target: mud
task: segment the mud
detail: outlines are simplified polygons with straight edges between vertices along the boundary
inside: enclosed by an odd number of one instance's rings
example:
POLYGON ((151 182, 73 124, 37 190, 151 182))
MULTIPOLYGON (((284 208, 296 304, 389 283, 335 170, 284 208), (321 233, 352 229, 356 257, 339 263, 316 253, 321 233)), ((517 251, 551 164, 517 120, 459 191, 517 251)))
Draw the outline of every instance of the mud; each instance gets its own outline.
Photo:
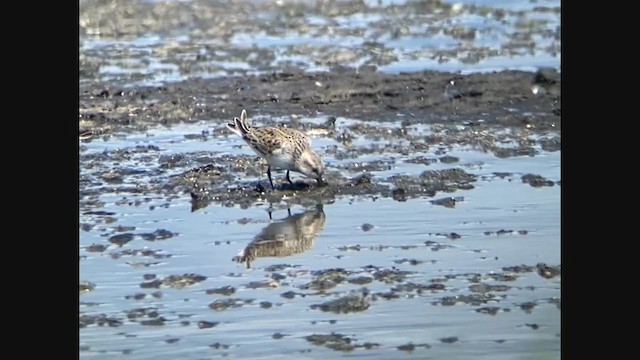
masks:
MULTIPOLYGON (((377 38, 442 33, 458 41, 455 49, 440 49, 431 55, 441 63, 456 60, 471 64, 497 56, 522 54, 541 50, 540 39, 559 39, 560 29, 550 31, 523 12, 474 6, 468 12, 495 20, 515 19, 516 30, 499 50, 472 43, 480 33, 464 26, 441 25, 457 8, 439 1, 423 1, 377 8, 364 1, 313 2, 230 2, 204 1, 170 2, 81 0, 80 4, 79 165, 80 230, 100 233, 104 240, 80 248, 91 256, 102 256, 145 272, 121 298, 129 305, 102 314, 98 303, 80 301, 79 327, 119 327, 129 323, 170 328, 175 324, 216 332, 230 323, 220 317, 234 311, 276 312, 284 303, 303 304, 304 312, 321 313, 331 317, 312 324, 333 325, 349 316, 373 313, 381 302, 393 304, 422 297, 435 308, 466 304, 483 318, 513 311, 529 314, 544 303, 561 309, 560 297, 512 302, 508 295, 517 290, 534 290, 517 282, 528 275, 550 280, 561 276, 561 266, 542 262, 507 266, 489 272, 449 269, 419 277, 423 269, 443 265, 430 256, 453 250, 468 239, 468 233, 439 229, 426 233, 428 239, 411 245, 396 243, 339 244, 331 256, 339 259, 360 252, 405 251, 387 262, 358 267, 310 269, 285 259, 311 250, 325 225, 324 208, 342 199, 372 201, 387 197, 400 207, 412 199, 427 198, 429 204, 448 211, 467 204, 465 193, 490 181, 512 181, 534 189, 559 187, 561 183, 534 173, 496 171, 479 176, 472 173, 483 165, 449 154, 453 148, 471 148, 504 159, 561 151, 561 73, 546 67, 535 72, 505 71, 465 74, 444 71, 386 72, 379 70, 397 60, 397 55, 377 38), (185 198, 191 199, 191 212, 209 208, 269 206, 269 223, 227 261, 238 268, 215 279, 197 273, 153 271, 160 265, 184 255, 146 247, 185 239, 184 235, 151 222, 121 225, 121 214, 103 210, 107 201, 149 213, 185 198), (328 159, 325 186, 292 173, 293 184, 286 183, 283 172, 274 172, 274 190, 266 178, 266 164, 245 148, 223 148, 166 154, 166 142, 90 151, 90 146, 159 128, 194 123, 201 128, 183 137, 193 143, 212 144, 232 136, 224 125, 243 109, 261 125, 294 127, 333 144, 320 148, 320 155, 328 159), (292 44, 280 52, 271 47, 237 47, 238 34, 280 36, 284 28, 304 38, 338 30, 340 36, 365 37, 365 44, 349 48, 319 45, 292 44), (205 299, 199 319, 154 301, 193 289, 205 299), (347 29, 303 21, 311 14, 339 21, 340 16, 361 13, 382 16, 374 22, 375 35, 364 25, 347 29), (404 16, 405 27, 384 20, 386 15, 432 13, 433 25, 422 27, 422 19, 404 16), (150 34, 177 39, 149 47, 121 45, 150 34), (175 67, 181 76, 171 81, 155 81, 164 66, 175 67), (94 35, 115 43, 100 47, 82 48, 82 43, 94 35), (388 171, 404 163, 421 168, 415 173, 393 175, 388 171), (260 272, 261 279, 232 284, 226 280, 260 272), (281 60, 283 56, 304 56, 308 61, 281 60), (272 220, 272 212, 288 210, 287 216, 272 220), (221 62, 234 62, 250 64, 230 69, 221 62), (127 69, 119 75, 103 71, 111 67, 127 69), (305 210, 294 214, 289 209, 300 204, 305 210), (276 301, 266 301, 266 292, 275 293, 276 301), (181 40, 186 26, 191 30, 188 40, 181 40), (147 71, 151 63, 161 70, 147 71)), ((380 348, 427 355, 432 345, 457 346, 466 341, 463 335, 436 338, 430 343, 368 342, 359 333, 334 333, 331 329, 300 333, 268 332, 269 340, 278 344, 299 337, 313 347, 298 352, 309 353, 317 347, 363 355, 380 348)), ((490 241, 527 239, 536 229, 497 222, 480 235, 490 241)), ((353 229, 363 236, 375 235, 382 227, 364 216, 353 229)), ((208 350, 226 357, 240 345, 211 339, 208 350)), ((102 284, 80 280, 80 296, 91 296, 102 284)), ((179 345, 188 337, 163 337, 163 343, 179 345)), ((232 244, 228 239, 217 239, 211 242, 217 250, 232 244)), ((534 13, 559 13, 559 8, 536 7, 534 13)), ((236 225, 255 224, 257 219, 239 218, 236 225)), ((539 323, 527 322, 520 326, 539 331, 539 323)), ((542 50, 559 53, 559 41, 542 50)), ((80 346, 81 353, 93 351, 90 346, 80 346)), ((130 354, 132 349, 120 349, 113 353, 130 354)), ((422 57, 417 50, 409 56, 422 57)), ((137 334, 118 333, 127 338, 137 334)))
MULTIPOLYGON (((509 126, 533 130, 560 129, 561 84, 560 75, 554 70, 549 70, 557 80, 552 84, 536 85, 537 75, 528 72, 504 71, 497 73, 464 75, 429 71, 394 75, 375 72, 362 73, 346 69, 343 73, 280 73, 260 76, 226 77, 207 80, 198 79, 157 87, 141 86, 125 91, 104 83, 80 85, 80 132, 85 139, 123 129, 143 130, 148 125, 182 122, 213 121, 221 123, 237 116, 243 108, 247 108, 250 117, 255 114, 278 116, 314 116, 319 113, 330 114, 335 117, 349 117, 367 121, 394 121, 401 118, 403 127, 419 123, 443 123, 469 125, 479 130, 491 125, 509 126), (531 89, 541 85, 547 91, 535 93, 531 89), (326 85, 317 87, 319 81, 326 85), (270 100, 274 95, 278 101, 270 100)), ((376 136, 374 129, 353 128, 351 132, 367 132, 376 136)), ((227 131, 223 126, 210 130, 213 134, 227 131)), ((329 124, 314 129, 331 131, 329 124)), ((489 138, 487 146, 496 145, 489 138)))
MULTIPOLYGON (((386 169, 392 165, 378 162, 344 164, 334 169, 327 168, 326 180, 331 186, 323 187, 300 177, 293 185, 283 184, 282 174, 276 175, 277 190, 273 192, 264 181, 256 183, 240 180, 248 177, 265 176, 266 164, 250 155, 231 156, 224 154, 190 153, 171 156, 160 155, 157 147, 152 145, 81 156, 81 165, 95 174, 81 177, 81 209, 88 211, 100 205, 93 196, 101 192, 159 193, 168 196, 188 192, 192 195, 194 211, 213 202, 246 207, 259 201, 278 203, 286 196, 290 204, 332 203, 336 196, 350 195, 391 197, 398 201, 419 196, 434 196, 439 192, 450 192, 456 189, 471 189, 475 180, 455 163, 456 159, 445 155, 447 146, 456 144, 473 146, 501 157, 536 155, 535 144, 542 145, 551 150, 559 150, 561 118, 554 111, 560 107, 560 78, 548 85, 546 93, 535 95, 530 91, 538 74, 509 71, 489 74, 462 75, 435 73, 389 75, 376 73, 306 74, 287 76, 253 76, 192 81, 168 85, 162 88, 138 87, 124 95, 91 95, 104 85, 80 86, 80 132, 85 142, 93 140, 89 133, 104 138, 115 132, 140 131, 157 124, 206 121, 210 126, 207 134, 200 134, 202 141, 209 141, 209 137, 230 135, 223 124, 245 108, 252 114, 259 114, 265 124, 280 125, 275 121, 269 121, 268 116, 286 116, 292 120, 287 125, 343 142, 356 138, 388 139, 389 143, 383 147, 326 148, 325 154, 340 160, 373 152, 378 154, 393 153, 410 154, 439 147, 444 156, 432 159, 417 156, 405 161, 426 164, 437 162, 453 165, 448 174, 440 176, 427 171, 418 177, 399 176, 377 179, 368 173, 386 169), (298 92, 302 98, 310 101, 324 91, 313 84, 320 79, 336 91, 347 93, 339 101, 327 100, 310 107, 282 96, 278 102, 265 102, 260 98, 276 92, 298 92), (478 89, 474 96, 442 99, 443 87, 452 77, 457 79, 456 85, 462 93, 478 89), (184 169, 183 175, 170 177, 168 182, 128 185, 126 180, 140 176, 165 177, 177 169, 184 169), (296 118, 326 113, 337 117, 333 125, 296 123, 296 118), (101 162, 119 162, 134 159, 138 165, 147 164, 148 170, 99 166, 101 162), (402 126, 394 131, 375 126, 376 121, 400 120, 402 126), (337 130, 334 125, 341 122, 340 116, 348 116, 364 122, 337 130), (409 129, 412 125, 433 125, 432 134, 425 136, 409 129), (231 85, 241 81, 247 90, 233 90, 231 85), (172 116, 178 107, 188 115, 172 116), (384 94, 394 87, 392 100, 384 94), (494 132, 496 126, 509 132, 494 132), (470 125, 470 119, 483 120, 470 125), (90 192, 82 185, 92 185, 90 192), (540 140, 530 140, 537 134, 540 140), (355 175, 346 178, 343 173, 355 175)), ((521 178, 532 186, 554 186, 553 182, 532 173, 521 178)), ((451 207, 456 204, 453 199, 441 199, 436 203, 451 207)))
POLYGON ((337 314, 364 311, 369 308, 370 304, 366 296, 356 295, 348 295, 337 299, 329 301, 319 304, 315 304, 311 305, 311 309, 319 309, 326 312, 332 312, 337 314))

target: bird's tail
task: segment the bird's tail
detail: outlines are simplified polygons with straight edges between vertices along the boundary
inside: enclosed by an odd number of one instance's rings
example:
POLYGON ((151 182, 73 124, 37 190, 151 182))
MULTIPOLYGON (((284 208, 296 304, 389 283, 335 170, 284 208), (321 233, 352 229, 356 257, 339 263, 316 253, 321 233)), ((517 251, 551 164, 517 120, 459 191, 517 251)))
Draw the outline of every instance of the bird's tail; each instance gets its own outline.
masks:
POLYGON ((240 118, 234 117, 233 123, 227 123, 226 125, 228 129, 240 136, 244 136, 245 134, 249 133, 251 128, 248 122, 248 118, 247 113, 245 109, 243 109, 240 118))

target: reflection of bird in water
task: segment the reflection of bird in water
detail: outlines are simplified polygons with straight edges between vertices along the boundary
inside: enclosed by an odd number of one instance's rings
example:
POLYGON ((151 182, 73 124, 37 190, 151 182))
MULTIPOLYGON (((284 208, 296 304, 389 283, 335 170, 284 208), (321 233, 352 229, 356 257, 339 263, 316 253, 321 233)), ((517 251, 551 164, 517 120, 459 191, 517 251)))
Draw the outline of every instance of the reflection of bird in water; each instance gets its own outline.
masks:
POLYGON ((289 216, 284 219, 274 222, 265 227, 246 248, 233 258, 233 260, 240 263, 245 261, 247 268, 250 268, 250 263, 260 257, 282 257, 304 252, 313 246, 315 238, 318 234, 323 229, 325 221, 325 216, 322 205, 317 205, 316 207, 299 214, 291 215, 289 210, 289 216))

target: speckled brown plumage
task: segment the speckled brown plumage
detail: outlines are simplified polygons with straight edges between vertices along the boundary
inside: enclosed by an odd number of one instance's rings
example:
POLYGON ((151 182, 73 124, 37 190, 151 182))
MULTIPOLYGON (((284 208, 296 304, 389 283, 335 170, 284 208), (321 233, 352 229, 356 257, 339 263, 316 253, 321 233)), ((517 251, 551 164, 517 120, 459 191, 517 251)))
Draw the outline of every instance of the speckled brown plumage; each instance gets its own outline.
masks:
POLYGON ((286 179, 291 183, 289 171, 295 171, 316 179, 321 183, 324 170, 324 163, 312 148, 310 138, 298 130, 282 127, 253 127, 248 123, 247 110, 243 110, 240 118, 235 117, 233 123, 228 123, 227 127, 242 138, 257 154, 265 159, 268 165, 267 172, 272 188, 274 187, 271 175, 271 167, 286 170, 286 179))

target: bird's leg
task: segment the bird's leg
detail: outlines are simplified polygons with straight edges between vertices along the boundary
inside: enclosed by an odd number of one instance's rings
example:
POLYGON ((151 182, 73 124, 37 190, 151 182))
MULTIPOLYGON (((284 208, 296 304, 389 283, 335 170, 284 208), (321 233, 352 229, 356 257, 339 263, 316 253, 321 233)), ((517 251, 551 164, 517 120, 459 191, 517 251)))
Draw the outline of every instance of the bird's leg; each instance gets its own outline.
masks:
POLYGON ((292 184, 293 184, 293 183, 290 178, 289 175, 289 170, 287 170, 286 174, 286 178, 289 183, 292 184))
POLYGON ((272 189, 273 191, 274 189, 274 187, 271 174, 270 167, 271 166, 268 166, 267 173, 272 189))

